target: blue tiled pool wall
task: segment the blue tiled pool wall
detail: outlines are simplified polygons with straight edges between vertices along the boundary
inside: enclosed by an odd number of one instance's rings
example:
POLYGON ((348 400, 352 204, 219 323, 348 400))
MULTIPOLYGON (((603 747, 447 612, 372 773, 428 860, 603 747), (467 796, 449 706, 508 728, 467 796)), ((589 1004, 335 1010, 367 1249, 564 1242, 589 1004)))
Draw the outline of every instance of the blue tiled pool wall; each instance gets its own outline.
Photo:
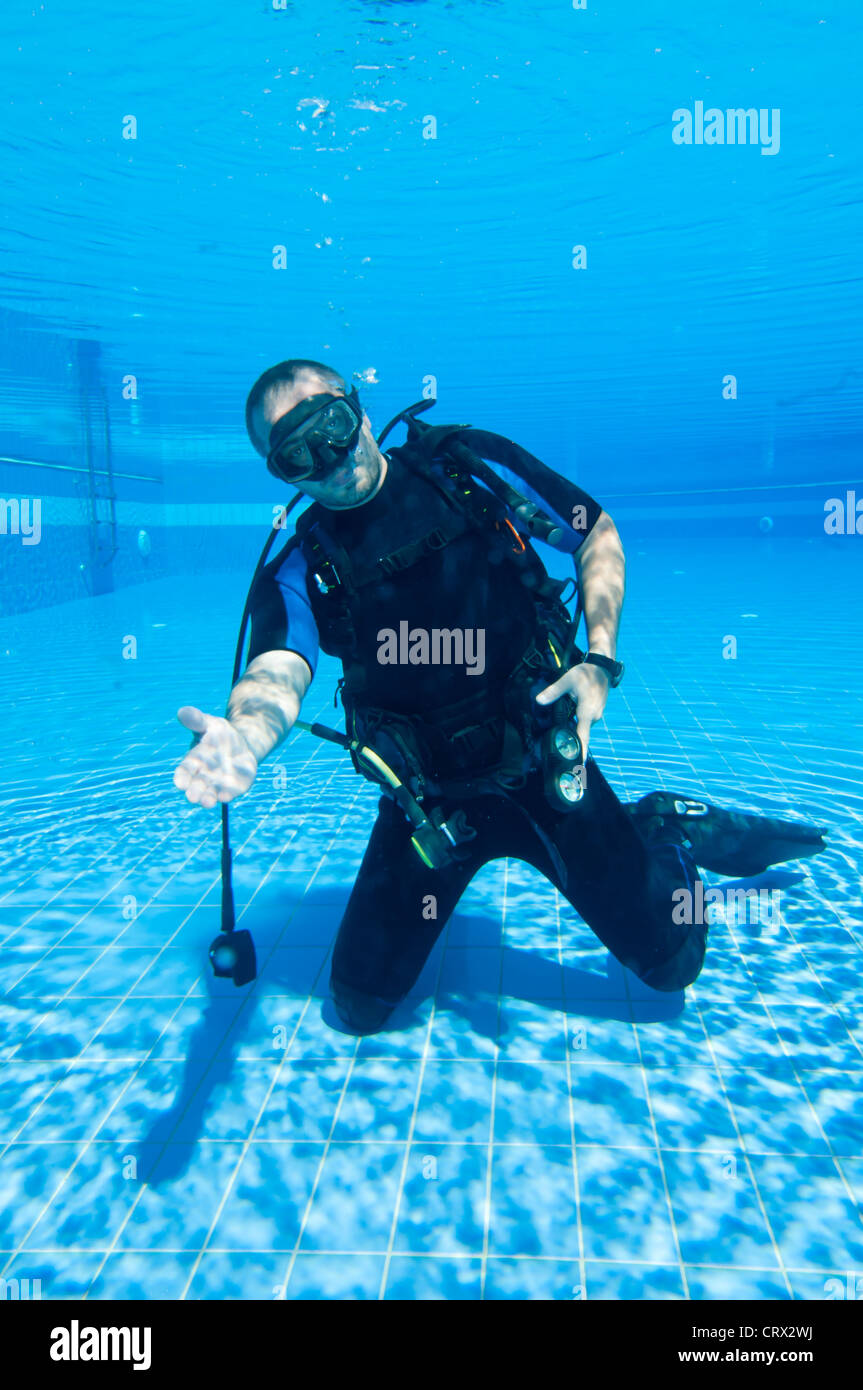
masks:
MULTIPOLYGON (((251 574, 269 533, 275 503, 160 503, 145 496, 117 500, 116 554, 107 562, 93 550, 93 530, 86 518, 86 502, 79 497, 41 492, 41 534, 38 544, 29 543, 22 532, 0 535, 0 581, 4 613, 22 612, 173 576, 185 576, 192 586, 196 574, 229 570, 251 574), (166 512, 176 519, 166 525, 166 512)), ((663 540, 687 543, 700 537, 748 544, 768 555, 772 543, 790 541, 818 549, 850 550, 861 543, 856 533, 825 534, 825 504, 835 496, 845 508, 849 492, 863 503, 863 482, 856 489, 820 487, 805 490, 805 496, 790 497, 787 489, 751 497, 744 493, 714 501, 676 498, 671 503, 628 494, 605 503, 627 546, 663 540)), ((32 500, 33 493, 13 485, 24 469, 6 470, 3 497, 32 500)), ((545 547, 538 547, 547 567, 553 571, 559 562, 545 547)))
MULTIPOLYGON (((274 486, 245 439, 239 378, 228 453, 221 452, 222 431, 210 438, 205 416, 197 427, 169 428, 161 416, 171 408, 141 381, 142 400, 124 400, 120 368, 97 340, 67 338, 21 313, 0 309, 3 359, 18 381, 0 379, 0 398, 5 426, 0 432, 0 495, 6 504, 0 542, 0 589, 4 613, 22 612, 169 577, 229 569, 252 571, 276 513, 293 492, 274 486), (116 531, 106 524, 111 511, 104 499, 91 503, 90 490, 109 491, 103 418, 106 407, 111 424, 110 443, 114 480, 116 531), (24 534, 38 498, 40 523, 38 544, 24 534), (98 472, 90 483, 87 459, 98 472)), ((788 538, 846 548, 856 542, 856 513, 839 534, 826 534, 832 498, 851 516, 858 500, 863 514, 863 474, 857 483, 863 438, 853 432, 831 437, 828 467, 819 438, 785 427, 773 443, 776 426, 754 420, 754 440, 744 441, 740 424, 727 423, 725 443, 712 439, 698 454, 694 476, 683 453, 652 452, 649 441, 641 441, 639 484, 622 488, 620 459, 580 455, 577 436, 562 437, 546 452, 532 437, 521 441, 543 454, 549 465, 580 481, 615 519, 626 543, 707 538, 749 541, 755 546, 788 538)), ((381 424, 395 405, 371 394, 369 404, 381 424)), ((420 387, 406 381, 403 393, 412 396, 420 387)), ((443 419, 444 398, 434 416, 443 419)))

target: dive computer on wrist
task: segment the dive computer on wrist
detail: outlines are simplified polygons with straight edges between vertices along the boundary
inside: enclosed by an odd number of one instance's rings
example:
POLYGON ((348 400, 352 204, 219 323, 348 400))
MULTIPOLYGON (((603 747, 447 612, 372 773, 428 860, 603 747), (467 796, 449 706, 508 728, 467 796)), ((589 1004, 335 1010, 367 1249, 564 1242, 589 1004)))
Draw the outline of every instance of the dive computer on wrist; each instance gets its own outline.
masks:
POLYGON ((584 658, 584 662, 601 667, 608 676, 610 685, 613 689, 620 684, 625 670, 623 663, 598 653, 588 652, 584 658))

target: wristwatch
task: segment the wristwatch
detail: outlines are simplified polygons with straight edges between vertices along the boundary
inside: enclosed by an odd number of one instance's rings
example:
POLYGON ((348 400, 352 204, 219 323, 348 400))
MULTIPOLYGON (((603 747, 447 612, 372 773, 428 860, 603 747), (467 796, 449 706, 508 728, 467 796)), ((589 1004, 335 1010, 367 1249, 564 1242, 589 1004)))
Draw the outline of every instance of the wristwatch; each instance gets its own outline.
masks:
POLYGON ((588 652, 584 658, 584 662, 601 667, 608 675, 610 686, 615 689, 620 683, 623 677, 625 669, 624 664, 598 653, 588 652))

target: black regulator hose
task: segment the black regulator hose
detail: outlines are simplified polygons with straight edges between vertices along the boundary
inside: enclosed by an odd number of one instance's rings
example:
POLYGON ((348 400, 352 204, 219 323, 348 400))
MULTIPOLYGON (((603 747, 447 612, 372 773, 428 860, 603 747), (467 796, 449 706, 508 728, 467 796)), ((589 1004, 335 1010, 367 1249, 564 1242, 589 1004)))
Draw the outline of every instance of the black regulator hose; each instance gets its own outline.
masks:
MULTIPOLYGON (((252 594, 279 532, 284 529, 286 518, 305 495, 298 492, 273 523, 271 533, 268 537, 257 563, 245 602, 236 646, 231 683, 232 690, 239 678, 251 606, 252 594)), ((221 909, 221 931, 228 933, 234 931, 236 922, 232 880, 232 854, 230 844, 228 803, 221 803, 221 876, 222 886, 221 909)))

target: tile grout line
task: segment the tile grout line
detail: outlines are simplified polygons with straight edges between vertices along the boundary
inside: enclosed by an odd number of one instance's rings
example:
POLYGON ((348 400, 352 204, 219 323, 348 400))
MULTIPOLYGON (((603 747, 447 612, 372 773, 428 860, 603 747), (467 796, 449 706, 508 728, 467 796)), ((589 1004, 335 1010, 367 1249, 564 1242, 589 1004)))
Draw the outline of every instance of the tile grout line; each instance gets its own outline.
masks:
POLYGON ((423 1087, 432 1033, 437 1011, 436 1004, 452 917, 451 913, 445 928, 445 938, 440 956, 432 999, 430 1013, 426 1028, 414 1102, 406 1139, 404 1143, 404 1156, 400 1173, 381 1278, 376 1301, 384 1301, 400 1214, 404 1188, 423 1087))
POLYGON ((492 1085, 488 1135, 486 1153, 486 1179, 483 1206, 483 1235, 480 1272, 480 1301, 486 1301, 485 1296, 491 1222, 494 1155, 494 1130, 497 1096, 498 1067, 500 1048, 504 959, 505 960, 510 861, 508 857, 504 860, 502 899, 500 913, 500 931, 497 1010, 497 1024, 493 1058, 492 1085))

